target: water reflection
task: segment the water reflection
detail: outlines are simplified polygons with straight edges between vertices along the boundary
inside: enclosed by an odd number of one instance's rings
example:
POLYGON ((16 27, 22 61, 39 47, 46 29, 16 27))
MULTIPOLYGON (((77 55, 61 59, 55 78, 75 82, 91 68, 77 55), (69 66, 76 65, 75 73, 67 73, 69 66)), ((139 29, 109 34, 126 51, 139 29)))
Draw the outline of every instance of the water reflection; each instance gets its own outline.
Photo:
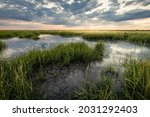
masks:
POLYGON ((35 40, 27 39, 11 38, 13 39, 4 40, 7 46, 7 48, 4 53, 3 56, 6 57, 10 57, 15 56, 28 51, 34 49, 40 49, 53 48, 60 44, 64 43, 79 42, 85 42, 82 38, 78 37, 69 38, 65 38, 58 36, 44 35, 40 35, 40 39, 36 41, 35 40))
MULTIPOLYGON (((45 82, 41 84, 37 84, 39 88, 40 85, 45 99, 68 99, 70 93, 77 88, 81 86, 85 83, 89 81, 96 81, 100 79, 105 69, 109 64, 113 64, 119 67, 121 73, 122 71, 118 65, 121 61, 122 63, 126 57, 130 57, 138 59, 150 59, 150 48, 144 47, 146 46, 141 46, 121 41, 114 42, 110 42, 106 41, 105 43, 104 41, 105 47, 104 57, 102 62, 93 62, 86 66, 79 64, 76 63, 62 69, 59 67, 54 66, 52 69, 51 66, 49 66, 43 70, 46 78, 45 82)), ((33 49, 40 49, 53 48, 60 44, 64 43, 68 43, 85 42, 89 46, 93 48, 96 44, 96 42, 89 42, 84 40, 80 37, 72 37, 66 38, 58 36, 44 35, 40 35, 40 39, 36 41, 28 39, 22 39, 14 38, 6 40, 3 40, 6 42, 7 48, 3 55, 4 57, 8 57, 15 56, 33 49)), ((117 82, 120 80, 116 79, 115 78, 115 82, 114 87, 121 88, 117 85, 116 84, 116 80, 117 82)), ((39 74, 35 74, 38 76, 39 78, 39 74)))
POLYGON ((105 42, 105 51, 104 55, 103 64, 110 64, 114 63, 116 64, 122 62, 120 61, 124 61, 125 58, 129 58, 142 59, 150 59, 150 48, 144 47, 146 46, 141 46, 126 42, 120 41, 116 42, 105 42))
MULTIPOLYGON (((80 37, 69 37, 67 38, 58 36, 46 35, 39 35, 40 39, 36 41, 35 40, 27 39, 22 39, 14 38, 6 40, 3 40, 6 42, 7 48, 2 56, 7 57, 15 56, 33 49, 53 48, 60 44, 64 43, 68 43, 85 42, 89 46, 93 48, 96 44, 96 42, 90 42, 85 40, 80 37)), ((110 42, 106 41, 108 42, 104 42, 105 46, 105 50, 103 62, 101 65, 106 64, 116 63, 120 63, 124 58, 128 57, 132 57, 142 59, 150 59, 150 48, 144 47, 146 46, 141 46, 133 44, 126 42, 121 41, 115 42, 110 42)))

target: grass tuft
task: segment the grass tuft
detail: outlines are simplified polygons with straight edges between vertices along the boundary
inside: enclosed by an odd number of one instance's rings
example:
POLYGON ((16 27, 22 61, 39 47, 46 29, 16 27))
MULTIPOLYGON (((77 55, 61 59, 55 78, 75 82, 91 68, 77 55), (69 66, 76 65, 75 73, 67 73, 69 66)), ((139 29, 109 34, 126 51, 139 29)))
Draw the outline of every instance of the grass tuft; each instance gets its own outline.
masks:
POLYGON ((1 52, 5 49, 6 45, 5 42, 0 40, 0 52, 1 52))
POLYGON ((150 62, 148 61, 144 61, 132 60, 129 62, 127 62, 124 64, 125 68, 125 75, 124 73, 125 77, 124 88, 125 89, 123 93, 124 93, 125 97, 125 99, 150 99, 150 62))
POLYGON ((112 85, 112 79, 107 77, 103 77, 101 81, 97 82, 91 82, 86 84, 82 87, 76 91, 72 94, 72 99, 81 100, 106 100, 111 99, 113 98, 112 93, 111 87, 112 85))

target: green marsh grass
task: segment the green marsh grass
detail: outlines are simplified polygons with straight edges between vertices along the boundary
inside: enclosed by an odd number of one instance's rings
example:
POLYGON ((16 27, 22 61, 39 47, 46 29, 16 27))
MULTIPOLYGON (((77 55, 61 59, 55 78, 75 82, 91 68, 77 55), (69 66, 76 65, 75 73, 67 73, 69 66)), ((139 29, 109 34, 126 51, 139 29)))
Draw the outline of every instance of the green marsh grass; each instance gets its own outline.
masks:
POLYGON ((150 44, 150 31, 138 31, 134 30, 130 31, 126 30, 118 31, 105 31, 97 30, 93 31, 87 30, 40 30, 30 31, 32 30, 21 31, 13 30, 15 31, 9 30, 1 30, 0 33, 0 38, 4 39, 9 38, 15 37, 24 38, 35 39, 35 40, 39 39, 39 35, 42 34, 59 35, 63 37, 70 37, 79 36, 86 40, 91 41, 107 40, 112 41, 121 40, 133 42, 141 44, 141 43, 150 44))
MULTIPOLYGON (((57 65, 61 67, 68 64, 73 62, 75 63, 77 62, 86 63, 96 59, 99 58, 103 58, 102 57, 95 55, 95 49, 92 49, 88 47, 85 43, 73 43, 69 44, 63 44, 53 49, 45 50, 33 50, 28 53, 25 54, 18 57, 11 58, 6 60, 0 60, 0 99, 32 99, 33 95, 33 87, 32 81, 39 80, 44 80, 43 76, 42 71, 45 66, 50 65, 57 65), (34 79, 34 74, 36 74, 39 70, 40 72, 40 77, 36 79, 34 79), (94 58, 95 57, 96 57, 98 58, 94 58)), ((103 53, 99 54, 102 55, 102 54, 103 53)))
POLYGON ((3 30, 5 31, 1 30, 0 33, 0 38, 2 39, 6 39, 15 37, 22 38, 29 38, 30 39, 31 38, 36 40, 40 38, 38 37, 40 34, 40 32, 38 31, 19 31, 15 30, 17 31, 13 30, 6 30, 8 31, 3 30))
POLYGON ((134 100, 141 99, 150 99, 150 61, 130 60, 132 61, 127 62, 126 61, 124 65, 125 69, 125 77, 124 90, 123 94, 124 92, 125 99, 136 99, 134 100))
POLYGON ((113 31, 108 31, 104 32, 97 32, 85 33, 82 35, 83 39, 85 39, 91 41, 105 40, 114 41, 121 40, 126 41, 133 42, 141 44, 141 43, 150 44, 150 32, 148 31, 115 31, 117 32, 113 31))
MULTIPOLYGON (((113 81, 112 77, 108 77, 107 74, 103 75, 101 80, 98 82, 93 82, 88 83, 76 91, 72 94, 72 99, 79 99, 92 100, 90 99, 98 100, 113 99, 118 100, 122 99, 129 100, 149 100, 150 98, 150 61, 133 60, 129 60, 124 62, 124 68, 125 70, 123 74, 122 86, 119 88, 121 88, 120 92, 114 92, 113 89, 112 85, 113 81)), ((112 72, 114 68, 111 67, 107 72, 112 72)), ((118 79, 122 79, 120 76, 118 79)), ((116 69, 115 72, 117 72, 116 69)))
POLYGON ((1 52, 5 49, 6 45, 5 42, 0 40, 0 52, 1 52))
POLYGON ((20 38, 24 38, 37 40, 39 39, 39 35, 42 34, 58 35, 59 35, 63 37, 70 37, 79 36, 83 33, 82 32, 76 31, 62 31, 60 30, 56 31, 52 31, 42 30, 44 31, 37 30, 31 31, 33 30, 27 30, 23 31, 19 30, 1 30, 0 33, 0 38, 5 39, 16 37, 20 38))
POLYGON ((103 77, 101 81, 97 82, 93 82, 87 83, 82 87, 79 89, 73 92, 72 97, 72 99, 83 100, 107 100, 115 98, 112 95, 112 90, 111 85, 112 87, 111 83, 112 85, 112 79, 108 77, 103 77))
POLYGON ((99 41, 95 47, 94 51, 95 50, 94 56, 95 54, 95 59, 97 60, 101 60, 103 58, 104 48, 105 50, 104 45, 105 44, 101 41, 99 41))

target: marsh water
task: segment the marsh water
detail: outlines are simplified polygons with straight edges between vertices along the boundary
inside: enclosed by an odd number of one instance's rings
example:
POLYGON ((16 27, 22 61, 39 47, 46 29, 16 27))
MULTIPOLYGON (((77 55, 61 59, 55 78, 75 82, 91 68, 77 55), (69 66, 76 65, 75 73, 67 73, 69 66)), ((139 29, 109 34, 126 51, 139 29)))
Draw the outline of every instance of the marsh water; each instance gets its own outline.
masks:
MULTIPOLYGON (((2 40, 5 41, 7 48, 4 52, 3 55, 5 57, 10 57, 14 56, 19 55, 33 49, 40 49, 53 48, 60 44, 65 43, 73 43, 82 42, 88 44, 92 49, 96 44, 97 42, 86 41, 80 37, 71 37, 67 38, 59 36, 45 35, 39 35, 40 39, 36 41, 37 40, 28 39, 10 38, 12 39, 2 40)), ((118 62, 126 57, 132 57, 142 59, 148 59, 150 54, 150 48, 143 46, 138 45, 129 43, 128 42, 120 41, 112 42, 108 41, 104 41, 105 46, 105 50, 103 62, 105 64, 109 64, 118 62)))
MULTIPOLYGON (((44 68, 45 72, 46 81, 41 84, 42 94, 43 95, 45 99, 67 99, 72 91, 73 91, 77 88, 81 87, 84 84, 88 82, 95 81, 99 80, 103 72, 110 65, 119 66, 125 59, 126 58, 132 58, 144 60, 145 59, 149 60, 150 58, 150 48, 146 47, 147 46, 138 45, 122 41, 118 41, 112 42, 108 41, 104 41, 105 47, 104 57, 102 61, 100 62, 91 62, 90 64, 86 65, 80 64, 78 63, 74 64, 70 64, 69 66, 62 68, 56 66, 44 68)), ((10 57, 19 55, 33 49, 42 49, 53 48, 60 44, 65 43, 73 43, 82 42, 88 44, 89 47, 93 48, 96 44, 98 42, 93 42, 87 41, 83 39, 80 37, 69 37, 67 38, 59 36, 45 35, 40 35, 40 39, 36 41, 35 40, 27 39, 23 39, 15 38, 4 40, 6 43, 7 49, 4 51, 3 56, 7 58, 10 57)), ((115 83, 114 87, 118 88, 120 84, 118 79, 115 79, 115 83)), ((109 74, 113 79, 113 75, 115 76, 115 74, 110 74, 109 74)))

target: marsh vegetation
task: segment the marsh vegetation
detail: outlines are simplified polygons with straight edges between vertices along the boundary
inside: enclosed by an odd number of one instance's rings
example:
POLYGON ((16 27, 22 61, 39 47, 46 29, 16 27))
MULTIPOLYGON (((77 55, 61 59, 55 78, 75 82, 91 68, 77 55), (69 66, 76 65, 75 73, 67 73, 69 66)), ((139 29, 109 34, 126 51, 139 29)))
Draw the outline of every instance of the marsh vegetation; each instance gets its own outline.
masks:
MULTIPOLYGON (((6 58, 1 55, 0 60, 0 99, 43 99, 40 90, 38 95, 39 96, 35 95, 35 82, 41 84, 47 80, 45 72, 45 68, 49 67, 48 68, 49 71, 56 67, 62 72, 61 70, 66 67, 71 70, 70 64, 80 64, 85 66, 85 72, 88 72, 88 65, 92 62, 98 61, 100 64, 104 57, 104 55, 107 50, 105 50, 105 46, 103 41, 127 41, 149 46, 150 44, 150 31, 0 31, 0 38, 4 40, 9 39, 14 37, 18 37, 21 39, 31 39, 38 40, 40 35, 40 34, 44 34, 57 35, 64 37, 81 37, 86 40, 90 43, 95 42, 95 46, 91 48, 87 44, 83 42, 77 43, 68 43, 60 44, 53 48, 34 49, 22 54, 18 56, 14 56, 10 58, 6 58)), ((150 61, 148 56, 147 59, 134 59, 132 58, 124 59, 124 62, 119 64, 121 67, 117 69, 113 66, 107 67, 102 71, 102 75, 99 75, 99 80, 94 81, 89 80, 81 86, 76 88, 70 95, 70 99, 150 99, 150 61), (114 86, 119 82, 119 90, 114 89, 114 86), (120 69, 123 69, 121 73, 120 75, 120 69)), ((0 51, 4 50, 7 45, 5 42, 0 40, 0 51)), ((54 80, 57 80, 57 74, 51 73, 54 80)))
POLYGON ((36 40, 39 39, 39 35, 42 34, 59 35, 65 37, 81 36, 83 39, 96 41, 99 40, 111 40, 115 41, 118 40, 122 40, 134 42, 139 43, 150 43, 150 32, 148 31, 87 31, 89 30, 85 31, 81 30, 81 31, 76 30, 68 31, 62 31, 64 30, 57 31, 53 30, 55 31, 0 31, 0 38, 10 38, 14 37, 25 38, 31 38, 36 40))
POLYGON ((0 53, 4 50, 6 46, 5 42, 4 42, 0 40, 0 53))
MULTIPOLYGON (((64 45, 60 45, 57 47, 53 49, 47 50, 35 50, 31 51, 28 53, 21 56, 12 58, 7 60, 1 60, 0 63, 0 74, 1 72, 0 79, 1 84, 0 87, 0 98, 3 99, 30 99, 32 95, 32 83, 33 77, 34 73, 36 73, 36 71, 40 71, 42 75, 42 70, 45 66, 50 65, 56 65, 60 67, 62 67, 70 64, 71 63, 79 62, 83 63, 87 63, 93 60, 101 60, 103 55, 104 48, 102 43, 98 43, 94 49, 89 48, 86 44, 82 43, 78 43, 74 44, 72 43, 70 44, 64 45), (100 51, 99 53, 96 51, 100 51)), ((38 80, 42 80, 43 78, 42 79, 43 76, 40 76, 38 80)))
POLYGON ((73 99, 78 99, 91 100, 89 99, 98 100, 110 100, 108 99, 115 100, 121 99, 128 100, 149 100, 150 98, 150 61, 132 60, 126 60, 123 64, 124 68, 124 72, 121 76, 117 75, 119 74, 119 70, 115 70, 115 68, 111 67, 112 68, 104 72, 107 72, 112 75, 110 76, 109 77, 106 73, 101 79, 101 81, 97 82, 91 82, 86 84, 82 87, 73 93, 73 99), (121 80, 121 85, 117 91, 114 90, 114 85, 118 85, 116 84, 116 80, 121 80), (116 74, 114 78, 113 75, 113 74, 116 74), (123 80, 122 78, 123 76, 123 80))

